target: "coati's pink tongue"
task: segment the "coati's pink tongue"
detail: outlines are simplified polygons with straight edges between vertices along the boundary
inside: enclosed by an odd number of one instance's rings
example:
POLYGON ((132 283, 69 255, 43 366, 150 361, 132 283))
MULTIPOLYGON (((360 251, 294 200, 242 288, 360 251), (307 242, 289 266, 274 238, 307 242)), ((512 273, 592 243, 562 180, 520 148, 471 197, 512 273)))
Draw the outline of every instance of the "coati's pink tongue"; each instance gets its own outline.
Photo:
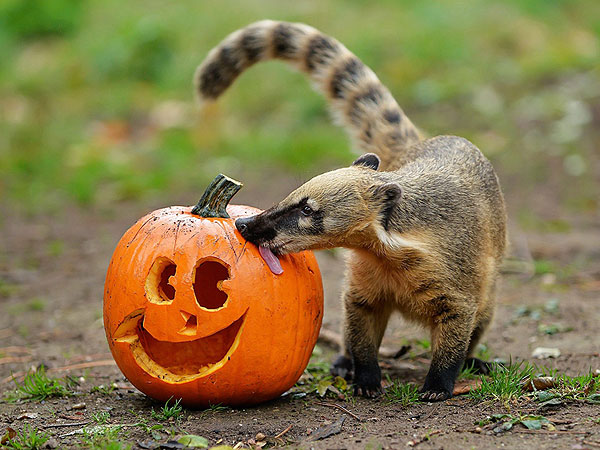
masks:
POLYGON ((259 246, 259 252, 263 259, 270 269, 273 274, 279 275, 283 273, 283 269, 282 268, 279 260, 269 248, 264 246, 259 246))

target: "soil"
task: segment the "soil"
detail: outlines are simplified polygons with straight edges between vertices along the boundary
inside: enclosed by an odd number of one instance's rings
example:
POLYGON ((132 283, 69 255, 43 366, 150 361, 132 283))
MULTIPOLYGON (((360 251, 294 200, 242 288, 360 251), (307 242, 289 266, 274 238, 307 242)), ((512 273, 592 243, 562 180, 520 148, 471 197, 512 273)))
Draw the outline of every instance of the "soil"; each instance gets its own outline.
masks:
MULTIPOLYGON (((132 223, 148 211, 169 203, 191 203, 197 194, 137 204, 119 205, 107 211, 67 208, 31 218, 6 207, 0 225, 0 384, 0 392, 14 388, 10 376, 44 364, 52 375, 69 375, 79 382, 76 396, 36 402, 0 403, 0 437, 8 427, 18 430, 28 423, 51 434, 50 446, 75 449, 81 445, 79 422, 92 422, 92 415, 108 410, 111 424, 126 424, 120 438, 138 448, 152 440, 163 443, 184 433, 205 436, 210 444, 251 445, 258 432, 264 434, 270 444, 315 449, 368 448, 404 448, 408 445, 423 448, 600 448, 600 407, 582 402, 566 402, 555 407, 541 408, 538 403, 524 400, 513 403, 477 403, 462 395, 438 404, 419 404, 405 407, 379 399, 320 399, 315 393, 299 398, 291 395, 251 408, 199 411, 185 410, 182 418, 165 423, 165 429, 173 429, 172 437, 163 432, 153 436, 136 423, 158 424, 150 412, 161 407, 130 386, 111 360, 102 325, 103 286, 107 265, 117 240, 132 223), (477 425, 489 415, 505 412, 517 414, 542 414, 555 424, 556 430, 528 430, 520 425, 499 434, 490 426, 477 425), (312 442, 319 428, 334 424, 345 415, 340 433, 312 442), (117 389, 91 392, 93 387, 115 384, 117 389), (338 405, 352 412, 353 416, 332 405, 338 405), (287 430, 277 441, 272 438, 287 430)), ((576 376, 600 369, 598 326, 600 319, 600 222, 596 216, 582 213, 568 218, 571 228, 568 233, 524 231, 511 221, 513 253, 525 269, 502 277, 495 321, 485 338, 491 358, 527 360, 576 376), (559 348, 559 358, 534 361, 531 356, 535 347, 559 348), (550 261, 551 269, 533 276, 531 259, 550 261), (559 330, 552 335, 543 331, 553 325, 559 330)), ((337 332, 341 318, 339 299, 343 274, 343 250, 318 253, 326 293, 323 329, 337 332)), ((248 183, 235 201, 265 208, 282 197, 297 181, 284 176, 270 177, 269 187, 257 180, 248 183)), ((404 382, 422 383, 428 366, 427 355, 414 357, 414 352, 399 359, 382 359, 383 372, 404 382)), ((529 201, 549 219, 565 217, 552 202, 552 192, 524 194, 509 186, 505 193, 513 213, 529 201)), ((395 317, 383 341, 386 348, 397 349, 409 342, 417 354, 422 352, 416 341, 427 337, 426 332, 395 317)), ((336 350, 325 340, 318 345, 330 359, 336 350)))

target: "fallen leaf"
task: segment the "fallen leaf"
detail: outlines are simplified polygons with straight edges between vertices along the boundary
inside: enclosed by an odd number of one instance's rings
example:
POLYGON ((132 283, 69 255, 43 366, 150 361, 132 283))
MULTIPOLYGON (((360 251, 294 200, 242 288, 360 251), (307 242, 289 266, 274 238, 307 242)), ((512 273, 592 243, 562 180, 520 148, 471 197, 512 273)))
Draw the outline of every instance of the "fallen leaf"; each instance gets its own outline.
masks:
POLYGON ((595 404, 600 404, 600 394, 593 394, 587 397, 587 401, 592 403, 595 404))
POLYGON ((315 441, 325 439, 336 434, 340 433, 342 430, 342 426, 345 420, 346 416, 342 415, 337 421, 329 425, 322 426, 316 429, 311 435, 308 440, 311 441, 315 441))
POLYGON ((11 440, 15 438, 17 434, 15 430, 10 427, 7 427, 5 434, 0 438, 0 445, 4 445, 8 443, 11 440))
POLYGON ((552 377, 544 376, 546 377, 535 377, 527 379, 523 384, 522 387, 525 391, 544 390, 550 389, 556 387, 558 383, 556 379, 552 377))
POLYGON ((208 448, 208 440, 203 437, 195 435, 185 435, 180 437, 177 442, 191 448, 208 448))
POLYGON ((541 402, 545 402, 551 399, 558 397, 558 394, 554 392, 546 391, 537 391, 536 394, 537 400, 541 402))
POLYGON ((317 386, 317 390, 318 394, 320 397, 324 397, 327 391, 332 385, 332 380, 323 379, 321 380, 320 380, 317 386))
POLYGON ((538 430, 542 428, 542 420, 538 419, 532 419, 530 420, 522 420, 520 421, 522 425, 524 425, 527 429, 534 430, 538 430))
POLYGON ((501 424, 501 425, 493 429, 493 432, 496 433, 500 433, 508 431, 512 428, 514 424, 513 421, 508 421, 501 424))
POLYGON ((348 389, 347 381, 343 378, 339 376, 336 376, 334 380, 333 385, 338 389, 342 391, 344 391, 348 389))
POLYGON ((545 408, 543 407, 559 406, 563 404, 562 400, 560 398, 556 397, 555 397, 541 403, 540 406, 540 407, 545 408))
POLYGON ((454 396, 467 394, 467 393, 480 387, 482 382, 481 379, 475 379, 471 380, 462 380, 456 383, 453 392, 454 396))

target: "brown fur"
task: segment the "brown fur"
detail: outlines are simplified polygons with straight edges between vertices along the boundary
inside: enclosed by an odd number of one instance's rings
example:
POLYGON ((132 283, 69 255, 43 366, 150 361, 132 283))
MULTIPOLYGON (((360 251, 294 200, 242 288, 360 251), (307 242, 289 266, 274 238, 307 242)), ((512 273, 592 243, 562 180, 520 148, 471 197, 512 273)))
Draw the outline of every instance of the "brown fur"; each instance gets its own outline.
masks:
POLYGON ((217 98, 243 70, 259 60, 275 57, 294 63, 310 76, 363 148, 377 153, 364 155, 350 167, 334 170, 311 179, 274 207, 257 216, 238 220, 236 225, 246 239, 280 254, 309 249, 345 247, 351 250, 347 263, 347 281, 343 296, 345 353, 335 364, 334 372, 343 376, 353 370, 356 390, 369 397, 381 392, 381 376, 377 361, 377 352, 391 312, 395 310, 429 328, 432 336, 432 363, 423 388, 423 399, 436 401, 450 397, 455 379, 466 358, 471 357, 478 342, 493 316, 495 286, 506 243, 505 207, 498 181, 491 165, 476 147, 463 138, 442 136, 419 142, 418 132, 374 74, 337 41, 305 25, 264 21, 235 32, 211 52, 197 72, 197 86, 202 97, 217 98))

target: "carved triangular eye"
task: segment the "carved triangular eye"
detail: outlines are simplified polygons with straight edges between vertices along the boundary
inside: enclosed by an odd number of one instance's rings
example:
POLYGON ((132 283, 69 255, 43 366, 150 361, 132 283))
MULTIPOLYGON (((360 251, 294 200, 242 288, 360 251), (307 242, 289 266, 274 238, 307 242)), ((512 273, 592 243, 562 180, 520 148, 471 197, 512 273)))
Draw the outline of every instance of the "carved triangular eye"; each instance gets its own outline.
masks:
POLYGON ((175 296, 175 289, 170 283, 176 272, 176 264, 168 258, 160 257, 156 259, 151 268, 145 283, 145 289, 147 298, 150 302, 159 304, 170 303, 172 302, 175 296))
POLYGON ((217 309, 223 307, 228 297, 226 293, 221 290, 222 281, 229 279, 229 271, 227 266, 220 262, 212 260, 205 260, 198 265, 195 270, 193 287, 197 302, 199 306, 208 309, 217 309))

